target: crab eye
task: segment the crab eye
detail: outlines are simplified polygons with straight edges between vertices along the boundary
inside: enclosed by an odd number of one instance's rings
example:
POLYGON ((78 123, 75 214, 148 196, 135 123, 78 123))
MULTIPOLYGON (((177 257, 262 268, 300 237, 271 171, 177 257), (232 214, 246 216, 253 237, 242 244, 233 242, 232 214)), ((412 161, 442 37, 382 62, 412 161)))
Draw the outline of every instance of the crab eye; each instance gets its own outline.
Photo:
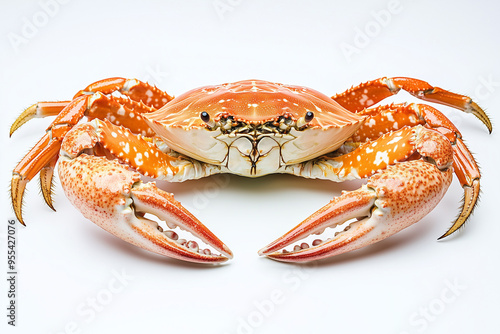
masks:
POLYGON ((206 111, 202 111, 204 112, 201 112, 200 117, 203 122, 208 123, 210 120, 210 116, 206 111))
POLYGON ((311 122, 314 117, 314 113, 310 111, 309 111, 305 114, 304 121, 307 123, 311 122))

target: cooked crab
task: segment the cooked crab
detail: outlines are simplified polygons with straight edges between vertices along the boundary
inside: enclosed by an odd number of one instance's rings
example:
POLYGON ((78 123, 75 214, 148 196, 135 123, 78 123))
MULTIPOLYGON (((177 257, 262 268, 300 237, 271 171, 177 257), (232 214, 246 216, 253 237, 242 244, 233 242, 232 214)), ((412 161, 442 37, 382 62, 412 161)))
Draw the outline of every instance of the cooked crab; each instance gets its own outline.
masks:
POLYGON ((53 208, 51 194, 53 173, 57 160, 60 180, 67 197, 88 219, 122 239, 152 252, 188 261, 211 263, 223 262, 232 257, 230 249, 167 192, 141 180, 141 175, 171 182, 195 179, 221 173, 231 173, 249 177, 256 177, 273 173, 286 173, 304 177, 326 179, 339 182, 354 179, 368 179, 358 190, 343 193, 287 233, 258 252, 279 261, 311 261, 358 249, 383 239, 420 220, 438 204, 456 174, 465 192, 465 198, 460 215, 443 237, 450 235, 463 225, 475 206, 480 189, 480 174, 476 162, 463 142, 459 131, 440 111, 426 104, 394 104, 371 107, 402 89, 421 99, 454 107, 473 114, 492 130, 491 122, 482 109, 468 97, 452 93, 416 79, 396 77, 377 79, 349 89, 343 93, 330 97, 306 87, 286 85, 258 80, 249 80, 195 89, 175 98, 152 86, 134 79, 112 78, 99 81, 78 92, 71 101, 37 103, 27 109, 12 125, 11 134, 33 117, 57 116, 43 137, 13 170, 11 193, 14 210, 19 221, 24 224, 21 211, 23 194, 27 183, 40 172, 42 193, 48 205, 53 208), (302 240, 313 234, 320 234, 328 227, 339 230, 329 238, 317 238, 310 245, 302 240), (180 240, 175 226, 193 233, 199 241, 180 240), (165 230, 158 221, 165 221, 170 229, 165 230), (200 240, 208 246, 203 250, 199 245, 200 240), (78 124, 86 116, 90 122, 78 124))

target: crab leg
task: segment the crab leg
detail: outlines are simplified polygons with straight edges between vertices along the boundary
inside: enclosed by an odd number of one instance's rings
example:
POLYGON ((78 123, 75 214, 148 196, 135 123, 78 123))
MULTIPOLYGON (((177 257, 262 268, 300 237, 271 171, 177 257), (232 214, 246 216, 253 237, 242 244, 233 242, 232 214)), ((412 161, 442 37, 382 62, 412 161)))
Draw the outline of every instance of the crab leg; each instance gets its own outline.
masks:
POLYGON ((374 143, 367 143, 350 153, 336 158, 321 157, 310 165, 298 166, 294 174, 309 177, 318 177, 334 179, 364 178, 374 174, 363 187, 355 191, 344 193, 313 214, 296 227, 264 248, 258 253, 278 260, 298 262, 315 260, 339 254, 363 247, 381 240, 419 221, 437 205, 451 183, 453 155, 450 143, 446 137, 435 131, 419 126, 413 128, 406 128, 384 136, 374 143), (312 245, 296 246, 293 251, 281 251, 286 247, 312 234, 321 233, 326 227, 333 227, 346 222, 351 224, 333 238, 325 241, 315 240, 312 245), (368 161, 359 167, 353 161, 368 161), (398 161, 420 157, 420 159, 395 163, 398 161))
MULTIPOLYGON (((154 86, 153 86, 135 79, 126 79, 117 77, 101 80, 91 84, 84 89, 78 92, 73 98, 101 93, 100 95, 105 95, 118 92, 129 97, 132 100, 108 96, 108 106, 103 102, 99 103, 99 107, 113 110, 113 112, 108 114, 107 118, 113 121, 115 117, 138 113, 151 112, 161 107, 174 98, 154 86), (113 104, 119 104, 118 108, 113 104)), ((39 102, 29 107, 15 120, 10 129, 10 136, 21 126, 33 118, 41 118, 49 116, 56 116, 72 101, 59 101, 55 102, 39 102)), ((103 119, 103 117, 88 115, 91 118, 98 118, 103 119)), ((115 125, 126 125, 117 121, 115 125)), ((100 110, 101 115, 105 110, 100 110)), ((97 100, 100 98, 93 98, 97 100)))
POLYGON ((442 235, 439 239, 445 238, 453 233, 463 226, 472 213, 479 197, 480 189, 480 174, 478 166, 474 158, 461 138, 457 138, 453 146, 454 154, 453 161, 454 159, 454 171, 458 178, 464 190, 464 198, 461 212, 456 220, 446 233, 442 235))
POLYGON ((406 127, 397 131, 386 134, 374 141, 361 144, 354 151, 335 157, 325 156, 299 164, 288 166, 288 172, 302 177, 326 179, 341 182, 347 180, 368 178, 378 171, 396 163, 432 154, 431 157, 440 168, 447 168, 448 160, 452 161, 453 154, 451 144, 442 134, 419 125, 412 128, 406 127), (423 152, 422 149, 431 149, 440 152, 423 152), (425 140, 431 140, 435 147, 426 144, 425 140))
POLYGON ((460 132, 448 118, 438 110, 426 104, 418 104, 414 103, 408 104, 398 104, 384 105, 373 108, 368 108, 356 113, 367 117, 365 121, 358 129, 348 141, 363 142, 374 140, 385 134, 402 128, 408 126, 424 125, 428 128, 434 129, 446 135, 451 142, 454 142, 457 136, 461 137, 460 132))
POLYGON ((154 133, 141 116, 141 114, 152 112, 156 110, 155 108, 149 107, 141 102, 138 102, 125 98, 116 97, 111 95, 104 95, 99 92, 93 95, 90 99, 86 114, 89 120, 96 118, 102 120, 106 119, 116 125, 120 125, 126 127, 135 133, 150 137, 154 136, 154 133))
POLYGON ((450 235, 461 227, 473 211, 479 197, 480 187, 480 173, 479 168, 472 154, 464 143, 461 134, 451 121, 438 110, 430 106, 423 104, 398 104, 387 106, 381 106, 374 108, 368 108, 358 113, 362 115, 368 116, 367 120, 356 132, 351 139, 356 142, 363 142, 376 139, 384 133, 406 126, 413 126, 420 124, 428 128, 434 129, 446 136, 451 143, 454 151, 453 160, 454 171, 457 176, 464 191, 464 203, 462 206, 462 211, 453 225, 440 239, 450 235))
MULTIPOLYGON (((76 99, 86 98, 87 104, 86 109, 84 113, 90 120, 96 118, 110 120, 113 124, 125 126, 130 129, 135 133, 140 133, 147 136, 152 136, 155 134, 144 121, 140 114, 152 112, 157 109, 127 98, 105 95, 100 92, 79 95, 76 99)), ((71 101, 63 101, 59 102, 40 102, 29 107, 15 120, 10 129, 10 136, 24 124, 34 118, 40 118, 59 115, 71 101)))
POLYGON ((141 102, 148 106, 158 109, 174 98, 165 92, 153 86, 135 79, 127 79, 118 77, 101 80, 91 84, 84 89, 78 92, 74 97, 75 98, 82 95, 92 94, 96 92, 100 92, 104 94, 108 94, 116 91, 129 97, 134 101, 141 102))
MULTIPOLYGON (((86 97, 80 97, 70 102, 59 114, 49 127, 46 134, 40 140, 19 163, 13 171, 11 183, 11 195, 13 207, 17 218, 24 225, 22 217, 22 199, 26 185, 38 172, 44 168, 49 168, 44 173, 49 182, 41 182, 42 187, 47 186, 47 183, 51 186, 51 168, 53 162, 57 157, 62 141, 67 132, 82 118, 86 109, 86 97)), ((50 196, 50 189, 42 188, 44 196, 50 196)), ((52 208, 52 202, 51 200, 46 203, 52 208)))
POLYGON ((40 186, 42 193, 44 199, 46 203, 51 209, 55 211, 53 204, 52 198, 53 192, 53 185, 54 187, 53 180, 54 170, 60 154, 56 154, 40 171, 40 186))
POLYGON ((360 111, 371 106, 392 95, 396 94, 402 89, 420 99, 449 106, 474 115, 483 122, 491 134, 492 128, 492 124, 485 112, 469 97, 451 92, 438 87, 434 87, 424 81, 412 78, 400 77, 389 78, 385 77, 367 82, 351 88, 344 92, 331 97, 345 108, 354 112, 360 111))
POLYGON ((58 115, 49 127, 43 138, 35 145, 14 170, 11 189, 14 210, 19 221, 24 224, 21 211, 23 194, 26 184, 40 171, 40 183, 43 196, 49 207, 53 208, 51 194, 53 169, 57 160, 60 144, 67 132, 85 116, 91 119, 96 118, 109 119, 112 123, 125 125, 135 133, 140 133, 147 136, 152 136, 153 132, 139 114, 154 111, 153 107, 148 107, 142 103, 123 98, 104 95, 99 92, 92 95, 82 95, 71 101, 55 102, 41 102, 30 107, 21 114, 11 127, 11 134, 32 118, 58 115))
POLYGON ((11 136, 17 129, 30 120, 34 118, 42 118, 50 116, 56 116, 72 101, 61 101, 57 102, 39 102, 29 107, 21 113, 21 114, 14 122, 11 126, 9 136, 11 136))

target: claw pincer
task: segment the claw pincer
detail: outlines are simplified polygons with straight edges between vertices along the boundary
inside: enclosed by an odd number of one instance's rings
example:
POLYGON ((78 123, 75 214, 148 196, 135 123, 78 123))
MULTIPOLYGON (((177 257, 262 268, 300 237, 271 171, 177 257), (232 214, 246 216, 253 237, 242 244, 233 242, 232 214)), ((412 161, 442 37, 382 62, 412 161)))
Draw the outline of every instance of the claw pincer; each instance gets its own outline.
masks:
POLYGON ((351 192, 345 192, 309 217, 296 227, 266 247, 258 253, 280 261, 293 262, 302 262, 316 260, 355 250, 382 240, 417 222, 430 212, 441 200, 452 181, 453 171, 451 167, 453 160, 451 144, 444 136, 434 131, 417 127, 413 134, 415 150, 420 154, 421 159, 402 162, 389 167, 371 177, 366 184, 359 189, 351 192), (293 251, 284 250, 284 248, 312 234, 320 233, 329 227, 334 228, 343 224, 348 224, 344 230, 336 233, 335 237, 307 248, 293 251))
POLYGON ((259 252, 261 254, 277 260, 289 262, 302 262, 316 260, 351 251, 369 245, 386 238, 417 222, 432 210, 442 198, 450 184, 452 179, 452 173, 451 168, 444 172, 439 171, 436 166, 417 160, 398 164, 371 178, 367 184, 358 190, 344 193, 316 212, 295 228, 259 252), (283 248, 318 231, 322 231, 328 227, 333 227, 348 222, 346 229, 335 236, 313 247, 291 252, 278 252, 283 248))
POLYGON ((152 183, 143 183, 138 172, 133 171, 116 161, 102 157, 81 153, 75 156, 75 148, 84 149, 96 145, 95 134, 90 125, 87 124, 74 128, 66 137, 63 143, 59 165, 59 175, 63 189, 71 203, 81 211, 84 216, 99 226, 123 240, 147 250, 163 255, 192 262, 209 263, 223 262, 232 257, 231 251, 215 235, 168 193, 159 189, 152 183), (188 231, 211 246, 223 255, 217 255, 199 250, 194 242, 178 242, 176 233, 171 231, 164 232, 157 222, 144 217, 147 212, 172 225, 178 226, 188 231))

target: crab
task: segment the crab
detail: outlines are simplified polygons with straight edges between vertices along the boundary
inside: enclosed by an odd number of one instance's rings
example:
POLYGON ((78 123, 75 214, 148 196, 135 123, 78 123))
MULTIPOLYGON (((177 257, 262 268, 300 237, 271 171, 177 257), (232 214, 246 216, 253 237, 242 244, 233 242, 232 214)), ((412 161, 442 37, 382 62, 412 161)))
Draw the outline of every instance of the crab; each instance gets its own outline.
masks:
POLYGON ((480 172, 459 131, 440 111, 426 104, 406 103, 374 106, 384 99, 403 90, 423 100, 453 107, 474 115, 492 132, 492 124, 483 110, 468 97, 435 87, 424 81, 405 77, 385 77, 361 84, 331 97, 309 88, 260 80, 248 80, 194 89, 175 98, 149 84, 135 79, 113 78, 98 81, 81 90, 69 101, 36 103, 24 111, 11 126, 11 134, 32 118, 56 116, 44 135, 14 169, 11 184, 11 195, 14 212, 23 226, 22 200, 26 184, 39 173, 42 193, 47 204, 53 209, 52 195, 53 175, 57 163, 61 184, 68 199, 86 218, 125 241, 152 252, 187 261, 203 263, 221 263, 233 257, 231 250, 168 192, 163 191, 142 176, 175 183, 222 173, 229 173, 250 177, 281 173, 340 182, 347 180, 365 179, 358 190, 343 192, 291 230, 260 250, 259 254, 279 261, 302 262, 322 259, 373 244, 419 221, 438 204, 456 175, 464 190, 464 201, 458 218, 440 239, 451 235, 465 223, 476 205, 480 190, 480 172), (320 237, 308 243, 302 240, 312 235, 323 233, 329 227, 337 230, 330 238, 320 237), (189 232, 198 240, 180 239, 176 227, 189 232), (89 122, 80 122, 86 116, 89 122))

